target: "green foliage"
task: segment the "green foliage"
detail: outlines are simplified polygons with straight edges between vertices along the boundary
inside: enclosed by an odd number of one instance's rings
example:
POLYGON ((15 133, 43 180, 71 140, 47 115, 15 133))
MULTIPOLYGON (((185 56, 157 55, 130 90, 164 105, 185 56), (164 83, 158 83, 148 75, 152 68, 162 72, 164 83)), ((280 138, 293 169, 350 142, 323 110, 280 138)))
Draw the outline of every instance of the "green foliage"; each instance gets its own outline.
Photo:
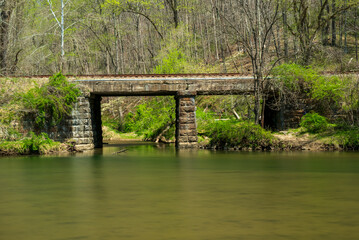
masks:
POLYGON ((316 100, 323 101, 333 101, 336 103, 338 103, 344 93, 343 91, 345 84, 339 77, 335 76, 328 76, 328 77, 321 75, 316 71, 309 66, 304 67, 294 63, 290 64, 283 64, 276 67, 272 70, 273 77, 277 87, 280 90, 284 90, 285 87, 287 91, 295 92, 302 91, 307 92, 309 96, 316 100), (300 85, 305 85, 305 86, 301 88, 300 85))
POLYGON ((44 127, 46 125, 52 126, 58 124, 63 118, 65 116, 70 114, 72 109, 72 105, 76 102, 77 98, 80 94, 80 90, 73 84, 68 82, 65 76, 60 73, 50 77, 50 82, 40 87, 37 86, 31 89, 27 92, 23 94, 20 94, 20 98, 25 108, 31 110, 35 115, 35 120, 36 124, 40 127, 44 127))
POLYGON ((303 94, 316 101, 317 112, 320 108, 320 106, 325 106, 324 111, 330 108, 335 111, 342 112, 345 121, 350 122, 351 125, 355 125, 359 124, 359 121, 357 113, 359 110, 359 79, 354 76, 325 76, 321 75, 310 67, 305 67, 295 64, 283 64, 273 69, 272 74, 273 74, 272 85, 279 97, 279 101, 292 104, 298 101, 298 97, 303 97, 303 94))
POLYGON ((207 136, 211 138, 210 143, 212 146, 229 147, 252 148, 258 148, 256 147, 266 148, 272 146, 274 143, 274 138, 270 132, 263 129, 259 126, 253 123, 249 122, 240 122, 233 120, 231 121, 214 121, 207 126, 207 136))
POLYGON ((206 111, 202 108, 201 107, 197 107, 196 113, 197 129, 198 133, 201 134, 205 134, 208 130, 210 126, 215 120, 215 113, 212 111, 206 111))
POLYGON ((334 145, 346 150, 359 150, 359 128, 355 126, 352 126, 342 122, 342 123, 335 125, 335 128, 330 129, 330 130, 325 132, 320 134, 319 136, 325 144, 334 145))
POLYGON ((102 115, 102 125, 108 127, 113 130, 118 132, 118 131, 122 130, 122 126, 120 121, 116 119, 110 117, 106 115, 102 115))
POLYGON ((345 149, 352 149, 359 150, 359 130, 358 128, 354 128, 349 130, 344 131, 340 131, 336 132, 333 138, 335 138, 337 143, 345 149))
POLYGON ((155 75, 156 74, 167 74, 184 73, 185 71, 186 65, 188 65, 185 55, 179 50, 177 49, 171 49, 167 56, 166 57, 162 59, 162 62, 159 66, 158 64, 154 70, 155 75))
POLYGON ((359 110, 359 78, 352 77, 348 76, 349 77, 343 77, 342 81, 343 83, 344 88, 343 93, 340 100, 341 107, 344 111, 348 113, 352 113, 359 110))
POLYGON ((280 65, 273 68, 272 72, 271 72, 274 78, 274 81, 282 87, 284 87, 291 91, 296 91, 300 90, 300 84, 316 81, 315 80, 320 77, 318 73, 311 68, 310 66, 304 67, 300 65, 294 63, 290 63, 290 64, 285 63, 285 64, 280 65))
POLYGON ((175 29, 174 29, 168 33, 167 37, 162 40, 161 45, 161 49, 158 53, 155 59, 158 63, 158 64, 153 70, 154 73, 159 74, 172 74, 186 73, 215 72, 214 68, 204 65, 202 62, 203 59, 198 59, 193 53, 193 49, 199 43, 192 34, 187 31, 187 27, 183 24, 181 24, 175 29))
POLYGON ((143 135, 145 140, 153 140, 168 127, 170 128, 165 135, 166 139, 174 137, 175 109, 175 102, 173 97, 156 97, 147 103, 141 104, 136 107, 136 111, 133 113, 129 113, 125 118, 125 123, 123 128, 125 132, 135 132, 139 135, 143 135))
POLYGON ((309 113, 303 116, 300 123, 300 126, 304 128, 308 132, 312 133, 316 133, 323 132, 328 129, 329 124, 326 118, 322 116, 317 113, 313 112, 314 113, 309 113))
POLYGON ((313 99, 320 100, 333 101, 338 104, 338 103, 343 95, 343 87, 344 85, 340 78, 336 76, 326 77, 322 76, 312 80, 311 85, 311 95, 313 99))
POLYGON ((4 141, 0 142, 0 153, 13 154, 44 154, 48 153, 52 151, 56 151, 60 150, 61 146, 61 144, 50 139, 46 133, 41 133, 40 135, 36 135, 32 132, 30 132, 30 136, 17 141, 4 141))
POLYGON ((21 138, 22 134, 20 134, 17 130, 12 127, 8 126, 10 125, 0 123, 0 141, 1 139, 3 140, 12 141, 21 138))

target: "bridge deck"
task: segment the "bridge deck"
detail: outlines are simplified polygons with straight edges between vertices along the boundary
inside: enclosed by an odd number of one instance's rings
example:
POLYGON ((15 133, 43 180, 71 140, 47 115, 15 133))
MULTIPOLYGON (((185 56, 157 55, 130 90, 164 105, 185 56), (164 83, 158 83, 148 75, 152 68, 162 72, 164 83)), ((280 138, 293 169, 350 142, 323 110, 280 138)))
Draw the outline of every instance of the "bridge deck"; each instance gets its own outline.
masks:
POLYGON ((93 94, 105 96, 130 96, 153 95, 175 95, 179 92, 184 91, 194 92, 198 95, 219 95, 238 94, 253 93, 253 77, 245 76, 238 74, 183 74, 167 75, 124 75, 102 76, 91 76, 69 77, 69 79, 78 83, 85 87, 93 94))

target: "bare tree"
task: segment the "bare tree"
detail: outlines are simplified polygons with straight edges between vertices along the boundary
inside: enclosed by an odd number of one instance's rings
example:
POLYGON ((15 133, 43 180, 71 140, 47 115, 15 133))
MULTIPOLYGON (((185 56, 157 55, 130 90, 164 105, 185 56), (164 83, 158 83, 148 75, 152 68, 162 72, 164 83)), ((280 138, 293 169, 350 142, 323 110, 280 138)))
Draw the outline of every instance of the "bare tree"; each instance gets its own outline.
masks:
MULTIPOLYGON (((269 40, 270 34, 274 25, 278 19, 278 5, 271 1, 259 0, 251 1, 253 0, 237 0, 236 8, 234 10, 233 14, 237 16, 235 24, 228 20, 227 22, 230 28, 234 30, 233 34, 235 34, 239 42, 251 60, 253 72, 255 101, 254 107, 255 123, 258 125, 261 113, 261 100, 264 100, 263 92, 266 79, 270 68, 268 64, 267 54, 269 47, 269 40)), ((262 123, 264 120, 262 115, 262 117, 262 123)), ((221 16, 226 19, 224 15, 221 16)))
MULTIPOLYGON (((315 45, 318 32, 327 26, 332 19, 339 14, 353 7, 358 5, 358 1, 350 1, 346 0, 341 6, 336 5, 334 10, 330 14, 328 10, 329 0, 321 0, 320 5, 317 0, 313 1, 301 0, 288 0, 291 1, 289 12, 292 13, 291 20, 287 22, 287 26, 293 36, 299 40, 299 44, 301 53, 301 63, 304 65, 308 65, 311 57, 312 57, 313 47, 315 45)), ((325 30, 326 33, 329 30, 325 30)))
POLYGON ((178 7, 178 1, 176 0, 165 0, 165 1, 170 8, 172 12, 173 16, 173 19, 175 28, 177 28, 179 24, 179 20, 178 7))
POLYGON ((53 8, 53 5, 52 0, 47 0, 48 4, 49 4, 50 10, 59 27, 61 30, 61 56, 60 69, 62 70, 64 62, 64 58, 65 54, 64 45, 65 26, 64 22, 65 14, 64 10, 66 5, 68 4, 69 0, 65 3, 64 0, 61 0, 61 6, 60 17, 58 18, 53 8))
POLYGON ((5 73, 6 75, 6 67, 7 69, 6 63, 7 51, 8 37, 9 25, 10 17, 12 13, 12 9, 10 6, 9 1, 4 0, 0 0, 0 73, 5 73))

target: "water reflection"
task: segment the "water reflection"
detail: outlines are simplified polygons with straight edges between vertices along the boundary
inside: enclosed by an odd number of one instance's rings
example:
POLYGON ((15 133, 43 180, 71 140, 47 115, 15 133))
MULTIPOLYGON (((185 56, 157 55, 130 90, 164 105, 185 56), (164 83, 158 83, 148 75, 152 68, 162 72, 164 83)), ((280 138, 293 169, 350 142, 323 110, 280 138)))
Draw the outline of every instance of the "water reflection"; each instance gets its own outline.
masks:
POLYGON ((357 227, 359 223, 358 206, 359 194, 356 187, 359 182, 359 153, 248 153, 200 151, 186 150, 176 151, 172 146, 148 144, 138 145, 110 145, 101 150, 69 156, 0 158, 0 239, 174 239, 358 239, 357 227), (125 153, 115 154, 122 148, 128 149, 125 153))

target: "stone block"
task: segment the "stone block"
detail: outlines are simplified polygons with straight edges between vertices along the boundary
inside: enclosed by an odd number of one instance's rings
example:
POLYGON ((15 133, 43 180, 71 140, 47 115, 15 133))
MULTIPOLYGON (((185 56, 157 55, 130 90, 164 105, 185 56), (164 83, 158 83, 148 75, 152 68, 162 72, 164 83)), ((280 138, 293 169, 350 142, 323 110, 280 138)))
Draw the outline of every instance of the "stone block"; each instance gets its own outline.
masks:
POLYGON ((191 91, 185 90, 183 91, 177 91, 177 97, 182 98, 184 96, 192 96, 192 97, 197 95, 197 92, 195 91, 191 91))
POLYGON ((76 132, 80 131, 80 126, 78 125, 76 126, 72 126, 72 132, 76 132))
POLYGON ((84 137, 83 132, 74 132, 72 135, 73 138, 84 138, 85 136, 84 137))
POLYGON ((180 112, 179 115, 179 117, 184 118, 182 117, 190 119, 192 118, 195 118, 196 116, 194 112, 180 112))
POLYGON ((188 141, 191 142, 198 142, 198 137, 196 136, 190 136, 189 138, 188 136, 188 141))
POLYGON ((77 138, 76 141, 77 144, 93 144, 93 139, 89 138, 77 138))
POLYGON ((179 131, 179 136, 197 136, 197 131, 195 130, 179 130, 178 133, 179 131))
POLYGON ((179 127, 180 130, 189 130, 190 128, 191 127, 187 124, 180 124, 179 127))
POLYGON ((187 102, 191 102, 192 97, 180 97, 180 101, 187 102))
POLYGON ((89 113, 79 113, 75 116, 77 120, 78 119, 90 119, 91 117, 91 113, 87 112, 89 113))
POLYGON ((188 137, 186 136, 181 136, 179 137, 178 138, 178 142, 184 143, 182 142, 188 142, 188 137))
POLYGON ((196 120, 195 122, 196 119, 195 118, 179 117, 178 119, 178 123, 181 124, 195 124, 196 120))
POLYGON ((74 119, 70 121, 71 125, 74 126, 81 125, 82 123, 80 119, 74 119))
POLYGON ((90 106, 90 104, 88 100, 81 100, 83 101, 79 101, 77 104, 77 107, 84 108, 89 108, 90 106))
POLYGON ((71 113, 71 116, 78 116, 79 112, 77 107, 76 109, 73 109, 71 113))
POLYGON ((86 107, 80 107, 79 109, 78 107, 78 112, 81 113, 90 113, 91 112, 90 108, 86 107))
POLYGON ((94 149, 95 145, 94 147, 94 144, 76 144, 75 146, 75 150, 80 151, 90 150, 94 149))
POLYGON ((180 142, 176 144, 177 148, 183 149, 187 149, 196 148, 198 147, 198 143, 191 143, 187 142, 181 143, 180 142))
POLYGON ((196 111, 196 107, 194 106, 184 106, 180 108, 180 111, 189 112, 195 112, 196 111))

